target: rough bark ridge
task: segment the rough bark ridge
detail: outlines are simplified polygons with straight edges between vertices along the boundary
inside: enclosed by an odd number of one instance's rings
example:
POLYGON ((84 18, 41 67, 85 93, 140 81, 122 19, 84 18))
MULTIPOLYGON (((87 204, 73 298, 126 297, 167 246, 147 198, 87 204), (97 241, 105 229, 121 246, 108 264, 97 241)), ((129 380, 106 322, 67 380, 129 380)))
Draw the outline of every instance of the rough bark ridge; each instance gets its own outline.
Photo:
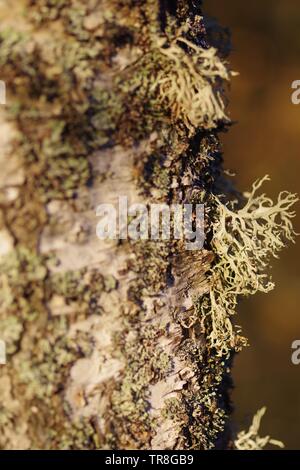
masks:
POLYGON ((0 60, 2 79, 7 83, 8 105, 1 109, 1 295, 0 314, 1 336, 7 343, 8 363, 1 370, 0 447, 8 449, 82 449, 105 448, 138 449, 190 449, 229 448, 232 444, 226 424, 230 408, 230 354, 221 357, 208 345, 209 324, 204 328, 193 300, 210 291, 206 274, 213 260, 208 240, 214 211, 206 213, 207 245, 202 251, 187 252, 182 242, 128 241, 104 242, 96 238, 96 206, 101 203, 117 202, 118 195, 127 195, 130 202, 209 203, 221 179, 221 157, 217 133, 227 122, 220 90, 222 80, 229 78, 230 72, 209 46, 198 1, 138 0, 37 1, 13 0, 8 7, 1 2, 0 60), (200 95, 200 107, 192 107, 200 95))

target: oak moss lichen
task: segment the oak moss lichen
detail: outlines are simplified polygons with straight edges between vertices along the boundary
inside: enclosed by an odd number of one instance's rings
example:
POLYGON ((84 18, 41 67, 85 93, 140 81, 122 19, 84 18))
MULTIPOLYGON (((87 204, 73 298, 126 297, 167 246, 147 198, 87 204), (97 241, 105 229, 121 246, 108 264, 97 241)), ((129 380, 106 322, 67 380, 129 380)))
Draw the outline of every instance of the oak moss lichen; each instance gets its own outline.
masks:
POLYGON ((266 271, 271 257, 278 257, 278 253, 289 241, 294 242, 296 234, 293 229, 292 220, 295 216, 295 212, 290 210, 298 200, 297 195, 281 191, 276 204, 264 194, 258 195, 256 194, 265 180, 270 179, 266 177, 253 184, 252 192, 245 194, 245 201, 238 208, 238 201, 232 201, 230 206, 216 198, 216 219, 213 226, 213 235, 211 246, 216 256, 214 265, 211 271, 211 287, 209 295, 199 300, 199 308, 204 330, 211 323, 208 338, 211 347, 221 356, 229 354, 232 349, 239 350, 247 340, 235 332, 231 317, 235 314, 238 296, 242 295, 246 296, 261 292, 267 293, 274 288, 274 284, 269 279, 266 271))

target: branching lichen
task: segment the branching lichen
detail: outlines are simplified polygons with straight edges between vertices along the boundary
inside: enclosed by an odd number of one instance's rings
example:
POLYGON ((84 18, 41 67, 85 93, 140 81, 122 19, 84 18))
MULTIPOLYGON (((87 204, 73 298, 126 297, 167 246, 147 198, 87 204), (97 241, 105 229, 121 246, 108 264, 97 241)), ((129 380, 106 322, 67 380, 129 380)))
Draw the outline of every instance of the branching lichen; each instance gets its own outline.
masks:
POLYGON ((268 292, 275 286, 266 271, 271 257, 276 257, 287 241, 294 242, 295 234, 291 220, 296 214, 290 209, 298 200, 297 195, 286 192, 281 192, 275 205, 265 194, 257 195, 257 191, 268 178, 268 176, 254 183, 251 193, 245 193, 246 203, 242 208, 237 209, 235 201, 229 205, 223 204, 219 198, 215 197, 216 209, 216 220, 213 226, 213 236, 211 244, 212 249, 216 256, 216 260, 210 276, 211 286, 210 293, 198 302, 202 318, 202 325, 204 329, 209 328, 208 339, 211 347, 215 348, 219 355, 227 355, 232 348, 238 349, 245 343, 245 339, 236 334, 230 317, 235 314, 238 296, 254 294, 258 292, 268 292))
POLYGON ((200 126, 206 128, 214 128, 219 121, 228 121, 225 111, 225 106, 220 88, 222 81, 230 79, 231 73, 218 56, 216 48, 212 48, 205 49, 196 45, 181 35, 172 41, 168 47, 164 38, 159 40, 159 50, 164 59, 164 66, 159 72, 156 80, 153 84, 153 89, 158 89, 160 101, 170 107, 175 120, 181 119, 189 130, 191 131, 200 126))
POLYGON ((258 411, 254 417, 251 425, 248 431, 241 431, 238 435, 234 443, 237 450, 262 450, 269 444, 280 448, 284 448, 284 444, 280 441, 272 439, 268 436, 262 437, 258 434, 262 418, 266 412, 266 408, 264 407, 258 411))
POLYGON ((138 60, 124 69, 119 78, 123 90, 134 98, 147 103, 145 107, 148 113, 160 121, 165 122, 167 115, 172 123, 183 123, 190 134, 194 134, 195 130, 200 127, 208 129, 216 128, 219 122, 229 122, 225 109, 225 105, 223 93, 223 85, 225 81, 229 81, 233 74, 225 63, 218 57, 217 49, 200 47, 186 38, 187 32, 180 29, 176 36, 169 39, 166 35, 153 38, 147 53, 140 56, 138 60))

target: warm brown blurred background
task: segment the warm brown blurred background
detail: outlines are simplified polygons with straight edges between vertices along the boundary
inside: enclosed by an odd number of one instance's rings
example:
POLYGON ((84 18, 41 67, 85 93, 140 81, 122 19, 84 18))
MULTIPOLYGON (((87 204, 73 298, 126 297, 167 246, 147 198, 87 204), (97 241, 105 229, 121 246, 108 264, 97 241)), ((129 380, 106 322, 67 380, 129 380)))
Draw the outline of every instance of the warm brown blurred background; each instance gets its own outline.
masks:
MULTIPOLYGON (((300 0, 252 0, 248 2, 237 0, 205 0, 205 12, 218 19, 221 24, 230 28, 232 35, 233 50, 231 57, 232 68, 241 74, 233 80, 230 98, 230 110, 232 119, 239 122, 223 138, 226 167, 233 169, 237 175, 237 184, 240 190, 248 189, 254 179, 269 173, 273 180, 265 188, 273 197, 282 189, 300 193, 299 175, 300 171, 300 107, 291 103, 291 83, 300 78, 300 0)), ((294 339, 300 339, 300 276, 299 271, 300 237, 296 246, 289 247, 273 265, 273 277, 276 283, 276 289, 268 295, 259 295, 241 302, 239 321, 252 346, 244 351, 235 360, 234 378, 236 387, 233 396, 236 409, 235 418, 240 428, 245 428, 258 408, 266 405, 268 409, 262 424, 262 432, 285 442, 287 449, 300 449, 300 367, 291 364, 291 344, 294 339)), ((296 217, 296 229, 300 233, 300 218, 296 217)))

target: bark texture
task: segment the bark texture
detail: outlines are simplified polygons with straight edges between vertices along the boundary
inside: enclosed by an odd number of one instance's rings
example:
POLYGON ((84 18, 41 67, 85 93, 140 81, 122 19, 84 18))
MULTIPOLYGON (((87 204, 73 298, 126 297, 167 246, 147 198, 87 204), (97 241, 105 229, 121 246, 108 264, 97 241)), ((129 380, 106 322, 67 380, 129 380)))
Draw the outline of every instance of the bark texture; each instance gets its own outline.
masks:
MULTIPOLYGON (((7 449, 191 449, 230 448, 232 444, 228 427, 231 354, 221 357, 208 345, 209 325, 204 326, 194 301, 209 292, 210 287, 206 274, 213 261, 209 234, 214 215, 212 210, 206 213, 207 240, 204 250, 189 253, 181 241, 100 241, 96 236, 96 206, 101 203, 117 203, 118 195, 127 196, 130 203, 208 203, 222 182, 221 155, 217 133, 227 125, 220 95, 211 96, 215 82, 211 82, 207 67, 202 70, 204 110, 192 114, 186 105, 188 98, 180 96, 181 73, 196 53, 193 74, 204 62, 203 53, 209 50, 209 40, 198 1, 138 0, 60 0, 15 0, 1 3, 0 57, 1 77, 7 84, 8 104, 1 108, 1 173, 0 180, 1 216, 1 273, 0 336, 6 341, 8 358, 7 366, 1 366, 0 389, 0 447, 7 449), (179 36, 188 42, 175 43, 179 36), (172 81, 178 86, 172 91, 172 81)), ((227 71, 220 68, 216 74, 221 80, 227 71)))

